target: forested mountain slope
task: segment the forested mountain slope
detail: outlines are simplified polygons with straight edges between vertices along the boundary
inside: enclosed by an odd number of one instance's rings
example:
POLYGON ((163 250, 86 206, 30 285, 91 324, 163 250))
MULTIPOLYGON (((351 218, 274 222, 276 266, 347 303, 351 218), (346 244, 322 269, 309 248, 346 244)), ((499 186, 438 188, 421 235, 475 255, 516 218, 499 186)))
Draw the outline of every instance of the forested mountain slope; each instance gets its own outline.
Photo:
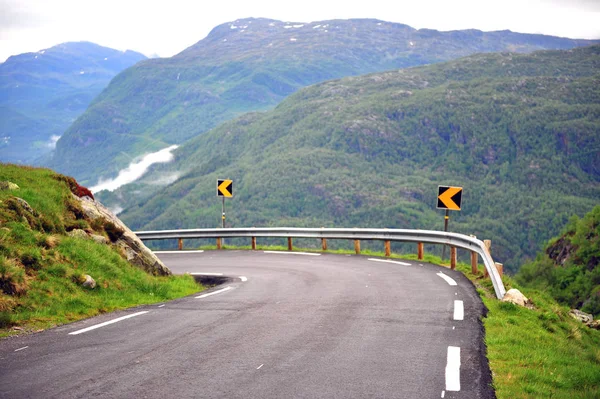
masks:
POLYGON ((435 209, 438 184, 464 186, 463 210, 452 213, 451 230, 493 239, 494 257, 513 271, 527 258, 535 256, 544 241, 557 234, 572 214, 584 214, 599 202, 600 188, 600 45, 565 51, 544 51, 526 55, 509 53, 477 55, 446 63, 325 82, 299 91, 268 112, 246 114, 186 143, 175 152, 176 162, 158 167, 140 182, 104 198, 104 202, 127 200, 144 191, 146 198, 120 215, 133 229, 168 229, 219 226, 221 205, 215 196, 216 178, 233 178, 236 196, 228 202, 228 220, 231 226, 331 226, 442 229, 442 212, 435 209), (164 188, 156 184, 180 176, 177 181, 164 188))
POLYGON ((205 39, 172 58, 147 60, 121 73, 59 140, 54 157, 48 166, 76 177, 84 183, 94 185, 100 179, 114 176, 137 156, 175 144, 181 143, 245 112, 270 109, 287 96, 302 87, 331 79, 444 61, 480 52, 510 51, 525 52, 547 48, 565 49, 592 43, 591 41, 566 39, 540 35, 521 34, 508 31, 484 32, 473 30, 442 32, 426 29, 417 30, 405 25, 374 20, 337 20, 307 23, 290 23, 272 20, 249 18, 217 26, 205 39))

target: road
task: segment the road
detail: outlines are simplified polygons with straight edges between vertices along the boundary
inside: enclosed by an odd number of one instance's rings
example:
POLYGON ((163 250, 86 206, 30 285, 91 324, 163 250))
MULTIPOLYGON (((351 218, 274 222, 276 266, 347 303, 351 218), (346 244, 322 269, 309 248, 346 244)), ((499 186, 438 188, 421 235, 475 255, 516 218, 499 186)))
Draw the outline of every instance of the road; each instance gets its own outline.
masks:
POLYGON ((139 307, 73 323, 36 334, 0 340, 0 398, 7 398, 345 398, 494 398, 480 320, 484 308, 472 284, 460 273, 418 261, 381 262, 362 256, 332 255, 311 255, 241 251, 210 251, 202 253, 160 254, 161 258, 174 273, 222 274, 231 278, 227 282, 196 295, 165 303, 139 307))

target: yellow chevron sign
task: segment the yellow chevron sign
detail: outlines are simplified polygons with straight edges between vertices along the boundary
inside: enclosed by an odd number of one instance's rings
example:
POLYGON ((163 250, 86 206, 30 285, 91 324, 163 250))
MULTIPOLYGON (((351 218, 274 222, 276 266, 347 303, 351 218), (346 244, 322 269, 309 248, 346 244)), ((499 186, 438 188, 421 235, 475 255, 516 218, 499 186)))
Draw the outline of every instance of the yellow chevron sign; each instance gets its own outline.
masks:
POLYGON ((232 186, 233 182, 232 180, 217 180, 217 196, 225 197, 229 198, 233 196, 233 190, 232 186))
POLYGON ((461 206, 462 192, 463 188, 461 187, 442 186, 438 186, 438 195, 437 208, 440 209, 457 210, 461 210, 461 206))

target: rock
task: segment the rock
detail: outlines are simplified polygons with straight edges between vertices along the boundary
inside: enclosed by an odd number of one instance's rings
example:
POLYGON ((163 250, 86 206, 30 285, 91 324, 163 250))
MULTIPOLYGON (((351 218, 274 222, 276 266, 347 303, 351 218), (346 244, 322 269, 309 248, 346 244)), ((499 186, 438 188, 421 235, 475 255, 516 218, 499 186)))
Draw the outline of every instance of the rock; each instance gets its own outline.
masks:
POLYGON ((576 309, 572 309, 568 312, 572 317, 582 322, 583 323, 588 324, 593 322, 593 315, 586 313, 576 309))
POLYGON ((19 189, 19 186, 16 184, 9 181, 0 181, 0 191, 9 190, 15 190, 19 189))
POLYGON ((37 214, 31 206, 25 200, 21 198, 15 197, 16 200, 21 206, 24 210, 33 215, 36 216, 37 214))
POLYGON ((600 320, 595 320, 588 323, 587 324, 589 327, 598 330, 600 330, 600 320))
POLYGON ((96 243, 103 244, 109 244, 109 240, 105 237, 100 235, 92 234, 90 236, 96 243))
POLYGON ((86 239, 90 237, 88 235, 84 230, 80 229, 74 229, 66 234, 70 237, 86 239))
POLYGON ((73 198, 77 200, 80 204, 86 217, 92 220, 101 218, 104 225, 113 224, 114 226, 111 230, 115 233, 114 242, 121 250, 124 256, 129 262, 151 274, 156 275, 169 275, 172 273, 153 252, 149 250, 137 236, 116 216, 99 202, 86 197, 80 198, 74 195, 73 198), (119 234, 116 234, 117 230, 119 234))
POLYGON ((528 298, 527 298, 518 290, 514 288, 507 291, 502 300, 504 302, 510 302, 517 305, 522 306, 526 306, 529 302, 528 298))
POLYGON ((96 286, 96 281, 89 275, 85 275, 85 282, 83 282, 82 286, 87 288, 94 289, 96 286))

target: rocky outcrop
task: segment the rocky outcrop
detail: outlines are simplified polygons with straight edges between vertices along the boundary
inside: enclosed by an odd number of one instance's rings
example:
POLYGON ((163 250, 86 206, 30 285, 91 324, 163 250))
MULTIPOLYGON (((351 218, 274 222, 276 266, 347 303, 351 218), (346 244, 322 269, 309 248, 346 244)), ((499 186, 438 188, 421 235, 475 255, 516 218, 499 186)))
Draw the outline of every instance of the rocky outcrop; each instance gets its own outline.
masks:
POLYGON ((84 230, 80 229, 74 229, 70 231, 66 234, 70 237, 86 239, 88 238, 88 235, 84 230))
POLYGON ((593 322, 593 315, 586 313, 576 309, 572 309, 569 311, 569 315, 585 324, 588 324, 593 322))
MULTIPOLYGON (((110 241, 120 249, 122 254, 129 262, 151 274, 156 275, 169 275, 172 273, 153 252, 147 248, 139 238, 117 217, 109 210, 100 203, 86 196, 80 197, 73 195, 73 198, 78 201, 85 218, 92 222, 92 224, 98 224, 98 220, 103 225, 104 229, 108 236, 110 241)), ((90 237, 95 240, 100 240, 93 237, 90 237)), ((107 241, 105 237, 101 237, 107 241)))
POLYGON ((9 181, 0 181, 0 191, 9 190, 15 190, 19 189, 19 186, 16 184, 9 181))
POLYGON ((530 304, 530 303, 529 299, 522 294, 518 289, 513 288, 507 291, 502 300, 504 302, 509 302, 524 307, 530 304))
POLYGON ((96 286, 96 281, 89 275, 85 275, 85 280, 82 284, 82 286, 87 288, 94 289, 96 286))

